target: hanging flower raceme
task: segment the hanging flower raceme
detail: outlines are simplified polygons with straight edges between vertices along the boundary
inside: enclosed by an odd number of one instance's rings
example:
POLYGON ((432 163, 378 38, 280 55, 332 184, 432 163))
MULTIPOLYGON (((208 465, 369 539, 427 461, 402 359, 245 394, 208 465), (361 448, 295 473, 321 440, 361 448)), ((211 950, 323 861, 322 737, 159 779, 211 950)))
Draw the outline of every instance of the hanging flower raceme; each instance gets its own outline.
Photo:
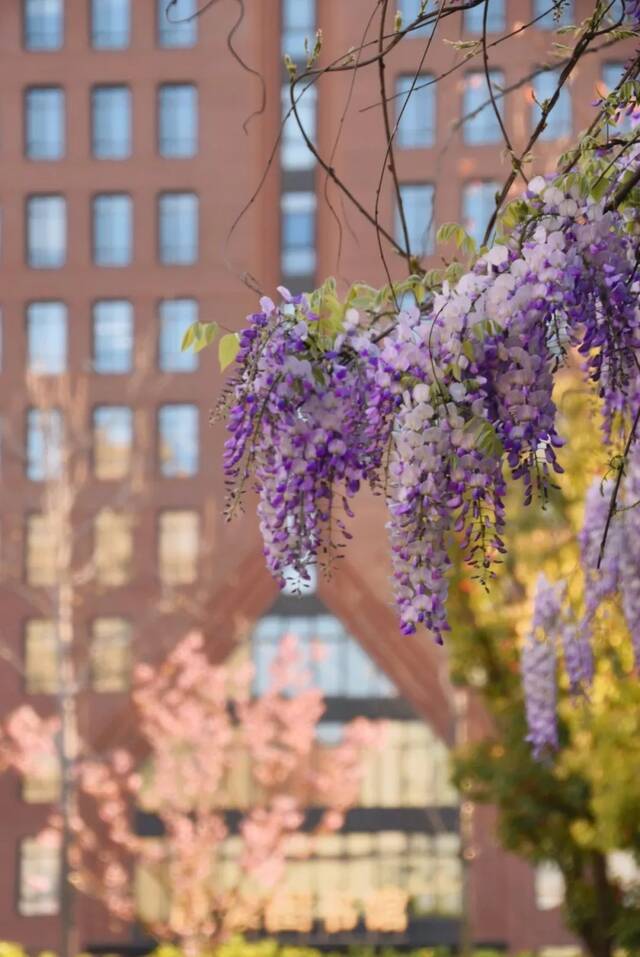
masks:
POLYGON ((306 578, 308 565, 314 562, 322 550, 331 558, 331 549, 338 547, 336 532, 348 536, 344 519, 352 513, 348 501, 358 490, 363 479, 375 484, 383 455, 388 401, 380 390, 367 418, 370 395, 368 376, 369 352, 376 354, 373 344, 359 342, 355 334, 341 334, 341 348, 325 334, 321 318, 312 311, 305 296, 293 298, 283 289, 284 303, 277 307, 266 297, 261 300, 262 311, 250 317, 250 326, 241 333, 238 361, 243 368, 233 387, 233 404, 227 418, 231 436, 225 444, 224 468, 232 486, 231 505, 250 478, 259 494, 258 512, 268 566, 280 581, 288 567, 306 578))
POLYGON ((640 671, 640 508, 640 441, 632 442, 625 460, 617 465, 622 471, 617 500, 612 498, 616 482, 595 481, 588 490, 583 525, 579 535, 581 566, 584 577, 584 613, 577 617, 567 599, 568 583, 562 580, 552 585, 541 575, 538 583, 532 629, 523 650, 522 671, 530 739, 538 756, 543 752, 543 730, 548 734, 544 747, 553 746, 553 734, 540 715, 556 695, 556 666, 561 650, 571 693, 588 692, 594 673, 593 645, 596 617, 607 601, 619 603, 632 643, 636 669, 640 671), (544 696, 541 685, 544 679, 549 683, 544 696), (535 635, 546 640, 534 642, 535 635))
POLYGON ((590 636, 593 620, 598 610, 605 601, 619 596, 623 614, 633 645, 636 668, 640 669, 640 509, 640 440, 631 444, 627 458, 617 466, 623 470, 617 500, 613 499, 615 482, 611 480, 605 482, 595 481, 588 491, 583 528, 580 534, 581 557, 585 578, 585 615, 583 623, 583 631, 590 636))
POLYGON ((558 743, 556 707, 557 689, 556 683, 557 663, 557 624, 562 602, 562 586, 550 584, 544 575, 540 575, 537 583, 531 629, 525 641, 522 652, 522 675, 525 698, 525 706, 528 729, 527 740, 531 742, 535 758, 540 758, 547 750, 556 748, 558 743))
MULTIPOLYGON (((585 377, 594 383, 602 399, 606 440, 616 444, 629 432, 629 411, 640 401, 640 326, 638 311, 638 238, 629 210, 608 209, 611 192, 639 155, 630 152, 600 199, 582 195, 579 177, 551 181, 539 176, 529 184, 520 225, 479 259, 455 284, 445 283, 416 306, 398 310, 396 289, 367 297, 358 286, 341 305, 331 284, 308 296, 291 297, 284 289, 280 306, 265 298, 240 337, 239 370, 233 385, 224 465, 230 485, 230 511, 248 482, 259 492, 259 517, 269 569, 281 581, 288 566, 304 578, 313 562, 329 563, 347 532, 352 497, 364 482, 385 493, 395 592, 402 631, 409 634, 422 624, 439 640, 447 628, 446 606, 450 541, 456 535, 471 566, 486 580, 503 547, 505 472, 523 486, 525 502, 546 496, 558 471, 557 450, 562 444, 552 394, 555 374, 570 348, 583 355, 585 377)), ((640 601, 630 588, 628 616, 640 622, 640 601)), ((566 656, 571 661, 575 642, 568 640, 566 656)))

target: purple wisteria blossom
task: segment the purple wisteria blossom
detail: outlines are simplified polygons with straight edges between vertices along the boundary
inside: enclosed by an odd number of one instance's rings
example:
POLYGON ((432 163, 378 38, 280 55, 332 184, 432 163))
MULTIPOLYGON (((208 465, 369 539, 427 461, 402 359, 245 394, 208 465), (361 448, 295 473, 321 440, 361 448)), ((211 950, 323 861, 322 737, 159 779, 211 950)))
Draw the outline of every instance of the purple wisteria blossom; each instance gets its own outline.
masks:
MULTIPOLYGON (((584 198, 577 183, 538 177, 529 182, 525 223, 480 258, 454 286, 446 282, 420 306, 380 315, 373 309, 348 307, 329 323, 318 298, 283 294, 281 305, 264 298, 241 337, 224 462, 232 504, 246 485, 258 491, 260 523, 268 567, 281 582, 288 567, 304 578, 312 563, 329 563, 348 539, 353 497, 364 483, 386 497, 396 603, 402 631, 410 634, 423 625, 440 641, 447 627, 449 544, 456 535, 469 562, 485 580, 503 550, 505 477, 509 474, 523 486, 525 502, 546 494, 560 468, 556 454, 562 444, 552 394, 555 374, 570 348, 583 357, 585 377, 594 384, 602 400, 605 441, 619 444, 629 428, 629 411, 640 403, 638 233, 630 227, 633 211, 608 209, 606 199, 584 198)), ((594 567, 588 527, 582 537, 590 576, 585 623, 587 635, 598 603, 621 579, 614 560, 601 573, 594 567)), ((565 656, 576 680, 586 681, 589 669, 581 628, 566 639, 565 656)), ((629 574, 625 613, 640 650, 640 589, 629 574)), ((621 175, 640 159, 637 148, 620 161, 621 175)), ((633 515, 625 539, 629 550, 633 515)))
POLYGON ((551 749, 557 748, 558 738, 556 706, 557 696, 557 645, 558 621, 561 611, 564 586, 551 584, 544 575, 540 575, 537 582, 534 604, 534 610, 531 629, 526 638, 522 651, 522 675, 528 731, 527 740, 532 744, 534 757, 538 759, 551 749))

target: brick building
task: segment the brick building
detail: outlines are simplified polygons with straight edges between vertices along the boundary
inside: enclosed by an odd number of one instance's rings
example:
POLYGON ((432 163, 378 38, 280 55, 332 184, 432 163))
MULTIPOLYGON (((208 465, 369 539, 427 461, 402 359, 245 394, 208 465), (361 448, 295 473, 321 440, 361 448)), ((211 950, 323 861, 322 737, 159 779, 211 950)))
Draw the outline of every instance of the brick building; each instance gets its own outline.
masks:
MULTIPOLYGON (((57 686, 54 607, 60 591, 55 558, 61 544, 47 516, 46 492, 68 474, 74 501, 71 565, 89 571, 75 588, 72 616, 85 681, 78 696, 83 734, 99 748, 127 738, 127 680, 133 660, 159 656, 191 625, 203 628, 213 655, 222 657, 242 646, 262 668, 279 633, 293 629, 305 640, 323 634, 338 664, 318 677, 329 700, 319 746, 331 747, 344 720, 359 713, 391 720, 390 745, 368 772, 360 807, 350 815, 346 834, 328 840, 322 856, 294 877, 316 891, 323 881, 339 881, 363 900, 376 886, 403 886, 413 898, 409 939, 417 943, 456 943, 465 901, 473 938, 513 949, 565 943, 553 886, 534 887, 534 874, 494 844, 491 812, 459 804, 446 779, 446 751, 459 733, 482 733, 483 719, 475 707, 461 720, 446 680, 443 657, 425 638, 399 638, 389 600, 383 521, 373 499, 359 505, 355 541, 337 577, 301 598, 278 596, 264 569, 254 515, 229 526, 222 520, 221 428, 207 422, 220 387, 214 356, 179 352, 182 331, 197 317, 237 328, 256 298, 242 279, 269 292, 281 281, 295 291, 311 288, 319 276, 383 281, 376 232, 331 187, 325 196, 325 180, 289 119, 277 147, 282 105, 289 101, 281 53, 304 60, 304 40, 322 25, 327 59, 361 43, 366 4, 336 0, 271 0, 248 3, 237 29, 239 5, 221 1, 195 20, 193 0, 179 0, 166 19, 167 0, 4 0, 0 12, 0 155, 2 367, 1 629, 3 713, 27 699, 44 714, 53 710, 57 686), (466 864, 461 853, 460 818, 467 820, 466 864), (61 467, 59 446, 71 449, 72 468, 61 467)), ((397 164, 413 250, 428 257, 434 249, 431 222, 462 221, 479 236, 505 168, 497 120, 486 106, 485 80, 476 61, 431 85, 460 55, 439 41, 421 66, 427 37, 420 29, 388 57, 387 81, 402 104, 413 73, 423 73, 398 128, 397 164)), ((10 774, 0 778, 0 938, 18 939, 33 949, 56 945, 58 920, 57 861, 33 842, 56 788, 55 771, 22 787, 10 774)), ((298 110, 321 150, 367 208, 375 204, 383 145, 376 72, 361 71, 352 90, 349 72, 326 77, 303 94, 298 110), (339 130, 348 97, 348 120, 339 130)), ((500 102, 516 147, 523 145, 538 107, 553 79, 551 54, 552 3, 538 0, 490 0, 489 30, 515 34, 491 53, 497 87, 528 79, 500 102), (537 16, 536 26, 520 35, 518 26, 537 16)), ((556 106, 535 161, 543 169, 588 122, 598 83, 611 84, 625 57, 617 48, 587 58, 556 106)), ((77 909, 82 947, 114 939, 99 908, 83 901, 77 909)), ((445 28, 450 41, 479 35, 478 8, 445 28)), ((392 184, 385 178, 380 191, 380 222, 396 230, 392 184)), ((419 0, 399 3, 406 22, 418 15, 419 0)), ((158 906, 141 877, 141 908, 158 906)), ((399 276, 402 264, 387 248, 388 267, 399 276)), ((589 0, 575 0, 577 19, 590 10, 589 0)))

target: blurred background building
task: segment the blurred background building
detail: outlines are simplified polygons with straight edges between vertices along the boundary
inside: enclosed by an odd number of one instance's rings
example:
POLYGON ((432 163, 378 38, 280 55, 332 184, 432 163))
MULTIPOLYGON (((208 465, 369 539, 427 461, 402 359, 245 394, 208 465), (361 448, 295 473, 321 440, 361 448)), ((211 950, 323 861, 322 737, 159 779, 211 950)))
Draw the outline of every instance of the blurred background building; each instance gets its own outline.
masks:
MULTIPOLYGON (((178 0, 166 15, 167 0, 4 0, 0 12, 0 157, 2 369, 1 625, 3 707, 29 700, 45 713, 55 703, 55 554, 61 545, 43 507, 43 494, 65 476, 74 500, 72 550, 77 568, 88 568, 73 605, 74 626, 85 647, 82 716, 92 742, 103 748, 126 738, 130 671, 135 660, 158 658, 192 625, 204 629, 212 656, 251 654, 260 688, 277 638, 290 630, 306 642, 319 637, 331 651, 316 676, 329 701, 317 747, 327 749, 340 739, 341 723, 358 714, 390 720, 389 742, 368 766, 359 808, 350 811, 344 833, 326 838, 316 860, 296 865, 291 881, 314 892, 327 882, 364 900, 377 888, 402 888, 411 897, 408 932, 370 938, 408 944, 455 944, 465 914, 475 941, 516 948, 566 944, 553 876, 537 875, 496 847, 491 813, 460 802, 447 780, 447 750, 461 735, 482 733, 484 719, 473 702, 464 710, 447 686, 444 656, 425 639, 400 638, 389 603, 383 527, 374 500, 359 508, 357 539, 337 575, 300 596, 277 595, 265 572, 253 513, 229 527, 222 520, 221 427, 208 424, 221 384, 214 355, 179 351, 182 334, 196 318, 236 329, 256 302, 251 286, 272 294, 280 282, 297 293, 332 273, 341 281, 384 281, 375 229, 328 182, 300 135, 289 113, 289 91, 283 53, 302 65, 318 25, 324 30, 323 63, 376 37, 365 33, 366 4, 336 0, 262 0, 244 5, 219 1, 195 19, 196 0, 178 0), (61 447, 71 448, 73 469, 60 469, 61 447)), ((475 60, 435 83, 461 56, 440 39, 424 58, 427 32, 418 29, 389 56, 387 75, 393 111, 404 105, 414 77, 419 74, 397 130, 397 165, 412 251, 427 257, 433 253, 435 224, 459 220, 480 240, 506 167, 498 121, 487 103, 485 78, 475 60)), ((0 779, 0 935, 41 949, 54 941, 59 908, 56 857, 33 840, 57 786, 55 768, 29 787, 7 775, 0 779)), ((384 171, 377 73, 372 69, 326 76, 303 93, 297 108, 311 138, 368 210, 379 200, 380 222, 391 232, 399 230, 392 186, 384 171)), ((495 86, 514 90, 498 100, 516 147, 524 145, 558 67, 551 53, 551 0, 489 0, 488 31, 513 36, 491 50, 495 86)), ((534 160, 543 171, 589 121, 591 103, 620 73, 623 63, 606 50, 585 60, 557 103, 534 160)), ((115 939, 99 908, 87 902, 78 913, 83 947, 115 939)), ((479 37, 482 13, 479 7, 458 18, 450 40, 479 37)), ((564 4, 566 21, 576 21, 593 7, 589 0, 564 4)), ((152 882, 139 879, 140 908, 156 906, 152 882)), ((400 0, 405 23, 419 14, 420 0, 400 0)), ((388 267, 399 277, 403 265, 387 246, 388 267)), ((312 939, 331 941, 319 928, 312 939)))

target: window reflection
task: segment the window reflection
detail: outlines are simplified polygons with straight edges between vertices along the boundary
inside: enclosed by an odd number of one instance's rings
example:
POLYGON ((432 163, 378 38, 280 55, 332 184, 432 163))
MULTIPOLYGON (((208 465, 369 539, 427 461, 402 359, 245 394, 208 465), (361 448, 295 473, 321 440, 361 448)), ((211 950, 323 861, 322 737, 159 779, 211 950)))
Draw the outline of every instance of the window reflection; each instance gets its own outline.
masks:
POLYGON ((313 615, 268 615, 258 623, 253 635, 252 651, 256 671, 255 682, 255 693, 262 693, 269 686, 269 669, 275 657, 279 643, 286 634, 293 634, 298 639, 306 666, 310 671, 313 683, 328 697, 381 698, 394 697, 397 691, 385 674, 380 670, 356 641, 348 634, 339 620, 330 614, 313 615))

